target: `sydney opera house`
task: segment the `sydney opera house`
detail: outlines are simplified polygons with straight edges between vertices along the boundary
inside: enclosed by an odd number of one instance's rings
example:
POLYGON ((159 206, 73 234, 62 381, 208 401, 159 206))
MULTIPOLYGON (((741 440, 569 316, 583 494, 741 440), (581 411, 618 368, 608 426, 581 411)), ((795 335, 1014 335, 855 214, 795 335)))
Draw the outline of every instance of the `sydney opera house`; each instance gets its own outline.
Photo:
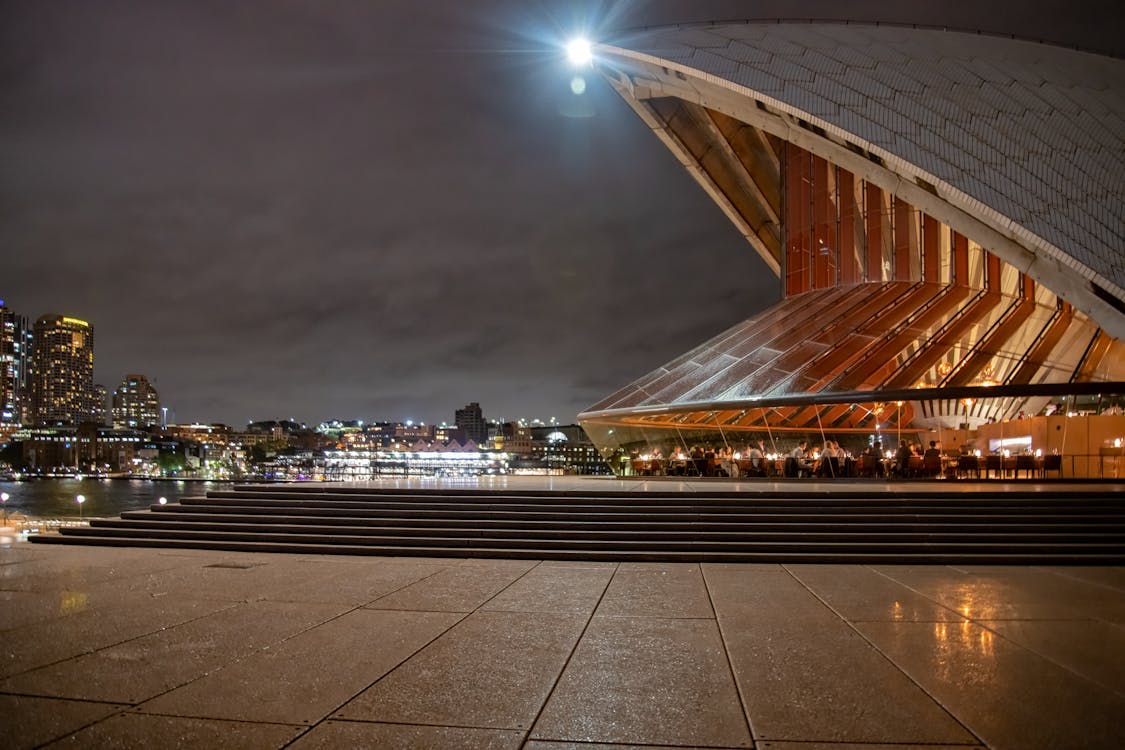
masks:
POLYGON ((762 437, 775 446, 827 437, 856 448, 880 438, 940 439, 942 444, 1067 455, 1063 475, 1123 475, 1125 386, 1125 61, 1069 48, 987 34, 872 24, 748 22, 650 29, 593 46, 591 63, 698 182, 778 279, 780 301, 620 389, 579 416, 605 458, 677 450, 699 443, 740 446, 762 437))

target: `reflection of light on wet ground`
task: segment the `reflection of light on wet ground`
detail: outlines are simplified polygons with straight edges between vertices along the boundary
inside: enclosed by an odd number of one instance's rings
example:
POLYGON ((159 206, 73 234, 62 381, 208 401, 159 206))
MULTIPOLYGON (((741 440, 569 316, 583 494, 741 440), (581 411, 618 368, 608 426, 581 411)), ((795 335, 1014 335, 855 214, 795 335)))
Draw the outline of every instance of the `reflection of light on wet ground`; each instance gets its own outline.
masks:
POLYGON ((60 614, 67 615, 76 613, 85 610, 88 602, 88 598, 87 594, 80 592, 67 591, 62 593, 60 603, 60 614))
POLYGON ((965 620, 958 623, 933 623, 934 651, 934 673, 944 681, 956 681, 990 679, 995 667, 994 656, 994 633, 969 621, 965 620))

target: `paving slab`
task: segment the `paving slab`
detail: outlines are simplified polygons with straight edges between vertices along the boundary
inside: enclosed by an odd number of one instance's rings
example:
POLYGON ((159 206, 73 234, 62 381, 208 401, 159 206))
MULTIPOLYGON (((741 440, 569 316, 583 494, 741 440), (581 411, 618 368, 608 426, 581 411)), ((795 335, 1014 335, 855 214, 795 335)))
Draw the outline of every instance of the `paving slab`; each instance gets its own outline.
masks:
POLYGON ((915 567, 879 566, 876 570, 972 620, 1083 619, 1097 618, 1125 624, 1125 596, 1107 596, 1106 587, 1078 579, 1043 573, 1033 568, 991 567, 977 567, 962 571, 949 567, 919 568, 915 567))
POLYGON ((984 750, 982 745, 887 744, 879 743, 842 743, 771 741, 763 741, 758 744, 759 750, 978 750, 984 750))
POLYGON ((263 750, 286 747, 304 728, 300 726, 223 721, 176 717, 155 716, 133 713, 122 713, 46 746, 54 750, 65 748, 114 748, 118 750, 148 750, 152 748, 205 748, 218 750, 252 748, 263 750))
POLYGON ((984 621, 979 624, 1059 665, 1120 694, 1125 696, 1125 629, 1119 625, 1098 621, 984 621))
POLYGON ((965 619, 956 612, 865 566, 855 565, 824 566, 820 565, 786 565, 791 574, 811 590, 842 617, 850 621, 959 621, 965 619))
POLYGON ((857 623, 858 628, 925 690, 943 704, 991 748, 998 750, 1029 750, 1060 747, 1113 748, 1125 747, 1125 699, 974 623, 867 623, 857 623))
POLYGON ((605 569, 616 569, 620 563, 609 561, 557 560, 545 560, 540 563, 539 567, 576 568, 605 569))
POLYGON ((299 557, 291 555, 261 555, 220 553, 210 557, 194 558, 175 568, 132 577, 117 586, 116 590, 156 596, 194 596, 232 602, 243 602, 264 598, 289 589, 298 583, 312 585, 330 578, 335 570, 314 563, 302 562, 299 557))
POLYGON ((124 709, 126 706, 103 703, 0 694, 0 723, 3 727, 0 738, 4 747, 10 750, 38 747, 57 738, 67 735, 124 709))
POLYGON ((457 621, 458 616, 446 613, 378 611, 357 609, 246 658, 141 705, 145 713, 281 723, 311 724, 323 718, 406 659, 457 621))
POLYGON ((154 697, 202 676, 236 660, 343 613, 341 606, 264 602, 252 602, 239 605, 114 646, 25 673, 0 682, 0 691, 16 693, 135 704, 154 697))
POLYGON ((654 745, 628 744, 560 742, 556 741, 532 740, 523 744, 523 750, 684 750, 682 746, 654 745))
POLYGON ((613 567, 593 568, 564 568, 548 566, 537 566, 483 605, 480 609, 488 611, 543 612, 568 612, 588 615, 594 611, 614 572, 613 567))
POLYGON ((793 577, 731 570, 707 570, 707 579, 726 646, 756 739, 831 742, 970 744, 977 740, 939 705, 845 622, 833 613, 793 577))
POLYGON ((530 735, 535 740, 719 747, 751 747, 751 738, 715 621, 702 619, 594 617, 530 735))
POLYGON ((461 565, 444 569, 426 578, 372 602, 366 606, 377 609, 468 613, 473 611, 519 578, 536 565, 536 561, 489 561, 502 564, 485 564, 461 565))
POLYGON ((327 721, 315 727, 293 744, 289 746, 290 750, 334 750, 345 747, 354 748, 409 748, 413 750, 448 750, 453 747, 459 750, 519 750, 525 733, 520 731, 458 727, 447 727, 336 721, 327 721))
POLYGON ((1081 580, 1085 582, 1106 587, 1119 592, 1125 592, 1125 567, 1081 566, 1067 566, 1065 567, 1043 567, 1038 569, 1066 578, 1081 580))
MULTIPOLYGON (((235 606, 233 602, 164 596, 154 597, 129 593, 119 596, 107 595, 114 603, 92 609, 83 609, 72 615, 6 631, 0 642, 0 677, 12 676, 28 670, 91 652, 149 634, 235 606)), ((82 597, 76 591, 73 596, 82 597)))
MULTIPOLYGON (((82 592, 64 591, 0 591, 0 631, 5 631, 37 623, 68 616, 98 605, 98 598, 82 592)), ((103 597, 110 600, 116 597, 103 597)))
POLYGON ((385 722, 527 730, 540 710, 588 620, 586 616, 564 613, 478 612, 466 618, 411 659, 343 707, 333 718, 385 722))
MULTIPOLYGON (((113 556, 98 554, 97 548, 65 547, 59 555, 27 556, 0 567, 0 590, 15 591, 59 591, 72 590, 85 591, 98 584, 116 584, 144 575, 191 565, 191 560, 155 555, 148 550, 116 549, 113 556)), ((13 554, 0 548, 0 558, 10 558, 13 554)))
POLYGON ((316 566, 316 577, 312 580, 306 580, 302 577, 295 577, 289 585, 266 594, 265 598, 275 601, 337 603, 356 605, 368 604, 377 599, 437 573, 444 568, 428 564, 386 563, 379 558, 372 558, 365 566, 352 563, 333 564, 320 564, 316 566))
POLYGON ((695 564, 655 563, 649 564, 623 563, 616 572, 597 610, 597 616, 690 618, 713 618, 714 614, 700 568, 695 564))

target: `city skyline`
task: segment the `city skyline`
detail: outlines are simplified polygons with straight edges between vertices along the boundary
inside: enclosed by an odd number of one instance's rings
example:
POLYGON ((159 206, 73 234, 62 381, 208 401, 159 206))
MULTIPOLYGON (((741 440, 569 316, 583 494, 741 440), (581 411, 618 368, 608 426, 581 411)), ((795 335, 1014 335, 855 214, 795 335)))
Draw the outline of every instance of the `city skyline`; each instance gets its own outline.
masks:
MULTIPOLYGON (((594 75, 579 96, 559 45, 574 32, 746 15, 741 3, 645 4, 580 3, 554 18, 510 1, 460 10, 433 3, 422 12, 396 7, 308 10, 284 2, 238 13, 210 4, 9 5, 4 33, 5 114, 0 117, 0 198, 7 209, 0 240, 6 251, 3 297, 12 309, 32 320, 51 312, 89 320, 99 331, 94 381, 112 386, 124 373, 145 372, 180 420, 240 424, 250 419, 294 417, 310 424, 336 417, 448 420, 456 406, 478 400, 490 415, 557 417, 562 422, 702 339, 767 307, 779 294, 764 265, 623 103, 594 75)), ((954 25, 1049 39, 1122 54, 1109 3, 1008 3, 986 8, 888 10, 883 3, 765 3, 755 5, 755 16, 814 16, 954 25)))

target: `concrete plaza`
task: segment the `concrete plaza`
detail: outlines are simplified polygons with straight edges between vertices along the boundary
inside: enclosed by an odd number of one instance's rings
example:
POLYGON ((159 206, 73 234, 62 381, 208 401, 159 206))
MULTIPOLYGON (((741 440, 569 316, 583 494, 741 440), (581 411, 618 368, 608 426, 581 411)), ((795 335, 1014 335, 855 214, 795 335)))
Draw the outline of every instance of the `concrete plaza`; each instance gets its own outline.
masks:
POLYGON ((810 750, 825 748, 1120 748, 1125 741, 1125 568, 603 563, 293 555, 209 551, 12 544, 0 549, 0 722, 4 747, 497 748, 705 747, 810 750))

